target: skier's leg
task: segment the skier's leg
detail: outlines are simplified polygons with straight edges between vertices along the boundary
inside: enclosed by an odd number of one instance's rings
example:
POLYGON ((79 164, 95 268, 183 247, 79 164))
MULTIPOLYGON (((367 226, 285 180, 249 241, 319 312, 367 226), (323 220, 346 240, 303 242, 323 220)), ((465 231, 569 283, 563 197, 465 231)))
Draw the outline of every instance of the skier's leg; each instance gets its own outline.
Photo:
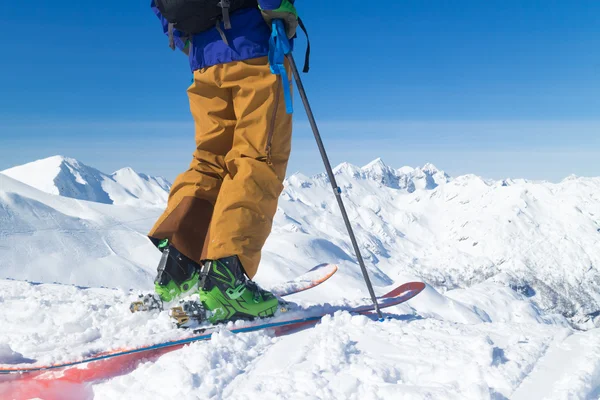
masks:
POLYGON ((214 213, 210 228, 210 242, 208 246, 207 258, 213 260, 221 259, 232 256, 238 256, 247 275, 251 278, 256 274, 261 256, 261 250, 271 230, 279 196, 283 188, 283 182, 291 149, 292 117, 286 111, 282 85, 290 82, 272 74, 266 57, 223 65, 225 70, 223 85, 233 89, 233 102, 237 119, 232 149, 226 154, 225 161, 228 174, 223 181, 220 195, 216 201, 214 213))
POLYGON ((232 99, 232 90, 221 86, 222 66, 216 66, 194 72, 194 82, 188 90, 191 111, 195 121, 196 133, 196 148, 189 169, 177 177, 171 189, 167 209, 156 223, 149 235, 151 239, 163 253, 155 286, 155 291, 163 301, 171 301, 197 288, 203 249, 208 242, 208 229, 223 178, 227 173, 224 157, 231 149, 236 122, 232 99))
POLYGON ((227 172, 224 157, 231 149, 236 122, 232 99, 232 90, 220 86, 223 65, 219 65, 194 72, 194 81, 188 90, 191 112, 195 122, 195 132, 196 148, 189 169, 178 176, 172 186, 166 210, 158 220, 148 235, 152 238, 160 240, 166 239, 188 258, 199 263, 201 259, 213 210, 223 179, 227 172))

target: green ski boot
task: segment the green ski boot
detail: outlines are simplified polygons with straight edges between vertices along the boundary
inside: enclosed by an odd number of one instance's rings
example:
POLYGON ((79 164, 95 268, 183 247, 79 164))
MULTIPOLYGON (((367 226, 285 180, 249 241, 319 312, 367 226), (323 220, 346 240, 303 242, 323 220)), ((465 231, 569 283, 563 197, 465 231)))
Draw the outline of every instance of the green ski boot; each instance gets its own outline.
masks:
POLYGON ((252 281, 247 278, 238 257, 234 256, 222 259, 206 261, 203 266, 201 288, 199 292, 200 300, 206 312, 208 321, 214 324, 240 319, 247 320, 258 318, 272 317, 280 307, 285 312, 285 303, 279 301, 272 293, 261 289, 252 281))
POLYGON ((163 303, 169 303, 196 292, 200 289, 198 285, 200 276, 200 265, 191 260, 181 253, 165 239, 158 243, 158 249, 163 253, 157 269, 157 276, 155 280, 155 293, 143 296, 140 300, 131 304, 130 308, 132 312, 142 311, 163 310, 163 303))

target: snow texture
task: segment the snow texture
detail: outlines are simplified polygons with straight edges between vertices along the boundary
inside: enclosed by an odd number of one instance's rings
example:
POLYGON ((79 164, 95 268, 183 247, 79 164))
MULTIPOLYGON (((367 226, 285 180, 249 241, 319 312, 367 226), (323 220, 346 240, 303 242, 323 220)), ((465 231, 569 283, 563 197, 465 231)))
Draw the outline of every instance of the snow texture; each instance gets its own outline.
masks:
MULTIPOLYGON (((96 382, 80 396, 64 389, 63 398, 176 399, 417 399, 600 399, 600 272, 600 178, 570 177, 559 183, 537 182, 518 179, 490 181, 471 175, 452 178, 434 166, 391 168, 378 159, 363 168, 344 163, 334 170, 376 290, 380 294, 405 281, 422 280, 429 284, 425 291, 406 304, 389 309, 385 323, 343 312, 324 318, 316 327, 278 338, 268 331, 234 335, 220 330, 211 342, 191 344, 107 381, 96 382)), ((182 333, 172 329, 167 315, 130 314, 127 307, 139 290, 150 290, 159 255, 144 236, 162 209, 74 199, 47 193, 56 175, 51 173, 28 186, 0 173, 0 278, 0 362, 6 364, 60 361, 102 349, 146 343, 151 339, 176 337, 182 333)), ((339 264, 339 273, 319 287, 290 297, 292 301, 307 306, 363 299, 366 290, 326 175, 294 175, 288 178, 256 281, 270 288, 324 262, 339 264)), ((142 184, 135 197, 152 196, 142 184)))

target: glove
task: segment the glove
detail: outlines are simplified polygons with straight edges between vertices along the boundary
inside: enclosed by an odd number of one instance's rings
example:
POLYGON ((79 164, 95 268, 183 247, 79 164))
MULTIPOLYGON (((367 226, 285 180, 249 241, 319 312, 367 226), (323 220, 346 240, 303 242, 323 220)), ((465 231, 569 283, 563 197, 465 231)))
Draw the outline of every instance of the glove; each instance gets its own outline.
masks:
POLYGON ((271 26, 274 19, 279 19, 283 20, 286 28, 287 35, 289 39, 293 38, 295 36, 298 25, 298 15, 296 10, 293 4, 288 0, 282 0, 280 7, 274 10, 263 10, 261 7, 261 10, 263 17, 269 26, 271 26))

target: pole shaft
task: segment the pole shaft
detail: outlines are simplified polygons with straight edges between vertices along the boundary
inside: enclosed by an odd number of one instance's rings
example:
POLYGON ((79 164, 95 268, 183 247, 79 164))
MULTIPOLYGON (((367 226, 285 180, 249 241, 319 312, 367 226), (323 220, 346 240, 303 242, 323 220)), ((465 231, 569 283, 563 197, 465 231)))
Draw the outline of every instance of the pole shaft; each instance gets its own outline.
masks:
POLYGON ((338 186, 326 151, 309 102, 298 70, 292 54, 288 54, 287 57, 294 76, 299 93, 303 103, 314 135, 331 184, 340 209, 357 258, 365 281, 379 319, 383 319, 382 314, 377 301, 370 278, 361 253, 350 221, 341 196, 341 190, 338 186))

